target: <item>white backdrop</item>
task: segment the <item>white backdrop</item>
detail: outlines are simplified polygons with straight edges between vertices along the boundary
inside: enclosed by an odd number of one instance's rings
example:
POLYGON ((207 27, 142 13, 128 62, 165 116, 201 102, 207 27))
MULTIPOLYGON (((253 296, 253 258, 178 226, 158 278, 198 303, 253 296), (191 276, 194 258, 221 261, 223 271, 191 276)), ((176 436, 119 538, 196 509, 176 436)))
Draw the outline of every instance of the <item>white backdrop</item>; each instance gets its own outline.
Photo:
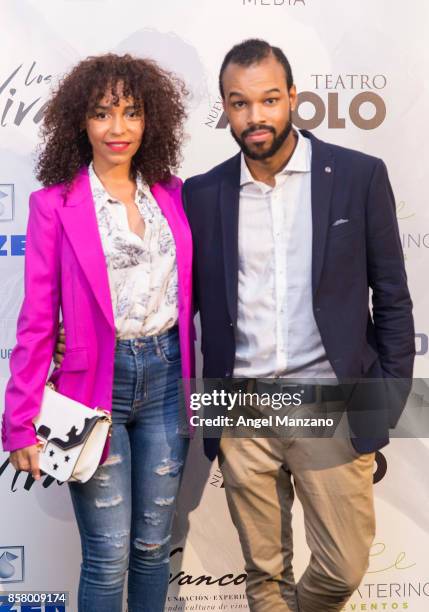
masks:
MULTIPOLYGON (((427 127, 429 51, 425 36, 429 23, 429 5, 421 0, 273 0, 121 0, 1 0, 0 87, 0 392, 2 397, 8 374, 8 358, 14 343, 17 311, 22 298, 23 264, 28 195, 37 185, 33 176, 34 150, 38 140, 38 124, 51 85, 76 62, 88 55, 114 51, 153 57, 185 79, 192 93, 183 165, 180 174, 183 178, 204 171, 235 153, 236 147, 222 121, 217 84, 218 69, 224 55, 233 44, 245 38, 259 36, 284 49, 291 62, 302 99, 296 122, 311 122, 318 137, 382 157, 387 163, 398 204, 398 215, 415 311, 417 342, 416 376, 426 376, 429 370, 428 353, 429 316, 426 283, 429 252, 429 216, 425 200, 425 171, 428 166, 427 127)), ((428 441, 423 440, 394 440, 378 459, 381 479, 376 485, 377 532, 368 573, 345 610, 409 610, 425 612, 429 609, 429 565, 427 561, 429 516, 428 441)), ((166 610, 247 610, 243 584, 243 564, 238 542, 227 512, 220 473, 204 459, 198 444, 192 445, 175 528, 172 579, 166 610)), ((79 542, 67 488, 46 480, 28 487, 25 473, 14 479, 14 471, 6 464, 7 454, 0 452, 0 590, 68 590, 75 599, 80 557, 79 542)), ((297 577, 302 571, 308 558, 299 505, 295 510, 295 560, 297 577)))

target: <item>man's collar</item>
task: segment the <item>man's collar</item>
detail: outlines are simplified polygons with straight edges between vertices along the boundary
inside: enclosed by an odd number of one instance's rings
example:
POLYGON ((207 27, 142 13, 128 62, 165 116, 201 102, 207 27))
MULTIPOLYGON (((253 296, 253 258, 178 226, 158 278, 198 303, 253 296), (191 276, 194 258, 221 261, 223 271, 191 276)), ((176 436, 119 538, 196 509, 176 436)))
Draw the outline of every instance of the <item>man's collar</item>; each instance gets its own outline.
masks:
MULTIPOLYGON (((311 172, 311 141, 302 135, 299 130, 295 130, 298 136, 298 140, 294 151, 286 166, 275 176, 279 176, 295 172, 311 172)), ((247 184, 256 182, 247 166, 243 152, 241 155, 240 187, 247 184)))

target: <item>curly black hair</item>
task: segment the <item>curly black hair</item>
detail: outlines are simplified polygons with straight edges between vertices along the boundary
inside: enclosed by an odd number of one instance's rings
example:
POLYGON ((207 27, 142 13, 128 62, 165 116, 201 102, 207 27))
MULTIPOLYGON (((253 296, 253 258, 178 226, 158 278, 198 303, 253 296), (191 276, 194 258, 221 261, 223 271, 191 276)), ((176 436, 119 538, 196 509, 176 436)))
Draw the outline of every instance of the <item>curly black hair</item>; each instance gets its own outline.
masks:
POLYGON ((61 183, 70 185, 81 167, 89 164, 92 158, 92 149, 84 127, 86 118, 90 116, 97 104, 110 89, 114 104, 118 105, 120 96, 133 98, 135 107, 144 109, 145 119, 145 128, 141 145, 132 160, 131 170, 134 177, 138 171, 149 185, 159 182, 168 182, 181 160, 180 151, 183 140, 183 125, 186 115, 184 100, 188 93, 183 82, 173 74, 161 68, 153 60, 137 58, 127 54, 121 56, 109 53, 83 60, 62 79, 47 105, 41 129, 42 143, 36 169, 36 178, 45 186, 61 183))

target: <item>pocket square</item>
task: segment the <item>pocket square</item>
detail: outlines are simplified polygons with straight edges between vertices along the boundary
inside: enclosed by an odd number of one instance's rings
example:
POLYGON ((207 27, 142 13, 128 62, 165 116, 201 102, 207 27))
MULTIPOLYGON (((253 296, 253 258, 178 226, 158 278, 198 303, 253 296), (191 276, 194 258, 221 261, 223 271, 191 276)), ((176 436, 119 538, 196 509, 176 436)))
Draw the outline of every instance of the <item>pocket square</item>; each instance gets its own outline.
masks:
POLYGON ((337 220, 332 224, 332 227, 335 227, 342 224, 350 222, 349 221, 349 219, 345 219, 341 218, 337 220))

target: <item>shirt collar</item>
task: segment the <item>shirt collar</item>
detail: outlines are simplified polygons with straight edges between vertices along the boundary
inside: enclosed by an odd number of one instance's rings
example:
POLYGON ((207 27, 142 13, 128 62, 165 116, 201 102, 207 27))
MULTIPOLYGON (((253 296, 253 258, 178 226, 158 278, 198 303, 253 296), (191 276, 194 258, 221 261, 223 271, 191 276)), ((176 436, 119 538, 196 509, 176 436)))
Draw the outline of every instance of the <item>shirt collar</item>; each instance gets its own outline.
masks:
MULTIPOLYGON (((296 130, 298 137, 297 143, 294 152, 286 165, 275 177, 293 173, 301 173, 311 172, 311 140, 303 136, 299 130, 296 130)), ((243 152, 241 155, 241 164, 240 187, 246 184, 259 182, 253 178, 245 160, 243 152)))
MULTIPOLYGON (((117 199, 112 197, 107 191, 94 170, 93 162, 91 161, 88 167, 88 173, 91 189, 95 204, 97 210, 106 203, 110 204, 119 203, 117 199)), ((137 174, 136 181, 136 200, 140 193, 147 194, 148 187, 140 174, 137 174)))

